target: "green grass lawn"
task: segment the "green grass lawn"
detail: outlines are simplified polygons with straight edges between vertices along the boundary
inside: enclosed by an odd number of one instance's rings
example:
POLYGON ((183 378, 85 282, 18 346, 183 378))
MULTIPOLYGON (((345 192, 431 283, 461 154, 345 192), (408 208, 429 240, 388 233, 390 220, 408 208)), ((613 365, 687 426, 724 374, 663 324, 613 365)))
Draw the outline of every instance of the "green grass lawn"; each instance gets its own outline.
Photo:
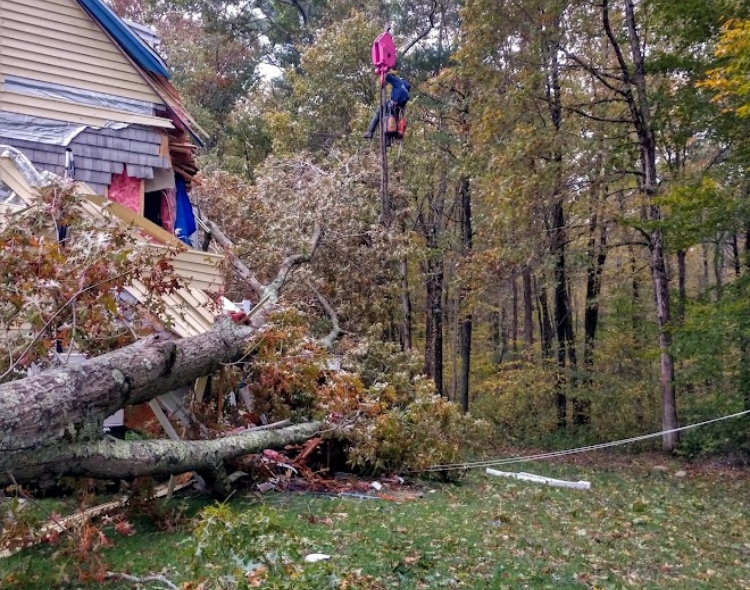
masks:
MULTIPOLYGON (((264 511, 275 516, 285 532, 298 538, 301 552, 332 554, 331 572, 355 572, 371 585, 351 586, 366 588, 652 588, 709 589, 750 588, 750 480, 747 473, 713 469, 689 469, 683 479, 673 476, 683 465, 665 462, 668 471, 655 470, 653 461, 601 455, 585 464, 526 464, 518 469, 559 478, 592 481, 591 491, 558 489, 512 480, 488 477, 481 472, 472 473, 459 484, 424 484, 423 498, 401 502, 331 498, 309 495, 268 494, 260 501, 237 497, 230 503, 235 511, 264 511)), ((117 546, 102 551, 110 570, 140 575, 163 570, 176 584, 200 578, 188 568, 191 522, 187 521, 175 532, 159 532, 148 519, 137 519, 134 537, 112 536, 117 546)), ((99 584, 79 584, 69 557, 52 558, 56 547, 33 548, 0 563, 0 588, 95 588, 99 584)), ((129 587, 123 582, 110 582, 112 589, 129 587)), ((201 501, 191 500, 191 510, 199 510, 201 501)))

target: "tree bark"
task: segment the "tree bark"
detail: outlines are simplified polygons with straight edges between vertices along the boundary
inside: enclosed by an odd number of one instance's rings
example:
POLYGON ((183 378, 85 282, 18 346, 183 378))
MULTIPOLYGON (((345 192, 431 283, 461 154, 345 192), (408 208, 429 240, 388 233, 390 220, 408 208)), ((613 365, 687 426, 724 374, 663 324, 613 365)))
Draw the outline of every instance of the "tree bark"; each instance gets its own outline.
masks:
POLYGON ((723 295, 723 280, 724 258, 724 237, 720 235, 717 240, 714 253, 714 267, 715 285, 716 301, 720 302, 723 295))
POLYGON ((101 430, 103 419, 123 407, 147 401, 163 393, 191 383, 199 377, 213 373, 225 363, 236 361, 245 353, 246 344, 256 332, 254 328, 237 326, 227 319, 207 333, 175 341, 161 341, 151 338, 75 365, 69 365, 20 380, 0 385, 0 451, 7 453, 31 451, 40 445, 66 441, 75 442, 96 437, 101 430))
POLYGON ((214 372, 224 364, 239 361, 246 353, 246 346, 257 329, 237 325, 229 320, 221 320, 210 332, 176 341, 165 341, 151 338, 81 363, 47 371, 38 375, 0 385, 0 474, 0 483, 8 482, 10 472, 19 481, 47 479, 67 475, 108 478, 128 478, 147 475, 217 470, 224 459, 262 449, 264 445, 287 444, 304 440, 319 428, 319 423, 303 425, 275 432, 250 433, 213 441, 117 441, 102 437, 103 419, 121 408, 150 400, 165 392, 190 384, 200 377, 214 372))
POLYGON ((517 280, 515 275, 511 281, 512 299, 511 308, 511 340, 512 344, 513 360, 517 359, 518 347, 518 295, 517 280))
MULTIPOLYGON (((614 52, 623 84, 622 94, 627 104, 632 124, 638 140, 641 170, 640 189, 648 200, 647 212, 648 220, 656 227, 647 231, 651 272, 657 316, 658 338, 660 353, 660 379, 662 398, 662 427, 664 431, 676 429, 678 425, 676 407, 674 358, 671 349, 672 340, 670 330, 671 315, 663 231, 658 225, 662 218, 660 206, 654 202, 658 192, 658 180, 656 166, 657 147, 648 95, 645 57, 642 49, 643 43, 638 31, 633 0, 624 0, 624 22, 630 47, 631 66, 627 61, 621 46, 611 26, 609 0, 603 0, 601 6, 603 27, 614 52)), ((679 439, 678 433, 670 432, 663 435, 662 442, 665 451, 670 452, 674 450, 679 439)))
POLYGON ((543 285, 537 286, 538 310, 538 315, 541 338, 542 350, 543 358, 548 359, 552 358, 553 349, 554 333, 549 312, 547 290, 543 285))
POLYGON ((496 366, 501 363, 501 313, 493 310, 489 315, 489 320, 490 340, 492 352, 492 363, 496 366))
POLYGON ((683 248, 677 251, 678 281, 678 298, 677 319, 680 323, 684 322, 687 301, 686 282, 686 252, 683 248))
POLYGON ((527 266, 522 271, 523 292, 524 314, 524 344, 528 354, 532 354, 534 341, 533 334, 533 307, 532 284, 531 269, 527 266))
POLYGON ((110 437, 99 440, 41 447, 35 450, 29 461, 19 461, 15 454, 0 455, 0 485, 7 485, 11 482, 10 473, 19 482, 40 482, 49 481, 64 475, 105 479, 131 479, 141 476, 165 475, 196 471, 202 474, 210 474, 219 469, 224 461, 242 455, 259 452, 267 448, 282 448, 287 445, 301 443, 315 435, 323 425, 319 422, 310 422, 276 430, 256 431, 213 440, 193 441, 152 440, 142 441, 123 441, 110 437))
MULTIPOLYGON (((461 368, 459 378, 459 396, 463 412, 469 412, 469 387, 473 318, 471 311, 463 311, 460 328, 460 346, 461 368)), ((468 256, 472 249, 472 238, 473 240, 471 205, 471 196, 468 178, 463 178, 460 183, 459 192, 462 216, 461 229, 461 236, 462 248, 464 256, 468 256)), ((459 296, 460 302, 459 307, 466 304, 467 290, 464 286, 459 296)))
MULTIPOLYGON (((594 353, 599 316, 599 301, 602 283, 602 274, 607 255, 607 231, 606 227, 597 228, 598 219, 597 215, 593 214, 591 220, 586 288, 584 319, 584 348, 583 359, 586 375, 586 383, 591 385, 594 366, 594 353)), ((580 407, 574 408, 574 424, 588 424, 590 420, 590 403, 579 403, 580 407)))
POLYGON ((399 269, 401 281, 402 319, 402 346, 403 350, 410 351, 412 348, 412 307, 408 279, 408 266, 407 259, 403 258, 400 262, 399 269))

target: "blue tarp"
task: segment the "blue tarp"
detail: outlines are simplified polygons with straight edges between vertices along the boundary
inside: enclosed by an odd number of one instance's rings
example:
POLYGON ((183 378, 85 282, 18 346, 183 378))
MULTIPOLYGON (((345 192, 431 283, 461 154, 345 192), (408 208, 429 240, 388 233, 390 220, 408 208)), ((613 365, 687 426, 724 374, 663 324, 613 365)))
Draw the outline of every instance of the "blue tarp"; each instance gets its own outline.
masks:
POLYGON ((186 188, 184 179, 180 176, 176 174, 175 178, 176 190, 176 201, 175 234, 178 238, 188 245, 192 247, 194 246, 191 240, 192 234, 196 232, 197 228, 192 206, 186 188))
POLYGON ((132 59, 143 69, 163 76, 169 80, 170 74, 163 60, 114 12, 100 0, 77 0, 80 4, 106 31, 128 55, 132 59))

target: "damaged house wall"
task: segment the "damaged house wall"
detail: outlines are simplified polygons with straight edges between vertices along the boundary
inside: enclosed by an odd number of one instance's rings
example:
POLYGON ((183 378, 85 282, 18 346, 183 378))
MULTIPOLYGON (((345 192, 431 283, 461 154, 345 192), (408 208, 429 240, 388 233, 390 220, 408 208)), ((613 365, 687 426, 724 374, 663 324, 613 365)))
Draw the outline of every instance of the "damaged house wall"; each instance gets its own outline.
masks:
POLYGON ((170 159, 160 155, 162 140, 162 132, 139 126, 130 126, 123 129, 98 129, 86 128, 66 145, 54 145, 45 141, 33 141, 35 134, 33 127, 27 134, 27 139, 18 139, 19 133, 8 136, 7 130, 10 126, 3 126, 3 119, 0 115, 0 144, 11 145, 24 152, 36 168, 47 170, 61 176, 65 170, 65 153, 67 148, 71 149, 75 157, 76 180, 87 183, 99 196, 107 196, 107 187, 111 184, 113 175, 123 174, 126 166, 129 176, 141 179, 154 179, 154 169, 171 169, 170 159))
POLYGON ((156 36, 147 43, 149 29, 121 19, 100 0, 0 0, 0 143, 22 150, 36 168, 63 176, 66 171, 66 151, 74 155, 74 179, 84 182, 97 194, 119 202, 141 215, 147 214, 143 204, 149 202, 149 218, 173 232, 176 215, 174 192, 176 172, 184 177, 189 188, 197 171, 194 160, 195 141, 200 142, 180 101, 179 96, 170 84, 167 66, 154 50, 156 36))

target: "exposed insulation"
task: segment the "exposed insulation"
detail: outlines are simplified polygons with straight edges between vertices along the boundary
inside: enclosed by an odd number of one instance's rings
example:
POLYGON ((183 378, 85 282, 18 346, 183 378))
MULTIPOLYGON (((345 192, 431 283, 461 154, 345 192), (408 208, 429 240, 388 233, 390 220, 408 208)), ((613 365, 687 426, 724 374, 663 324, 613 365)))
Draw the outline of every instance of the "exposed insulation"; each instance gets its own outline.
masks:
POLYGON ((165 189, 163 192, 163 197, 161 203, 161 217, 163 228, 168 231, 174 233, 174 222, 176 211, 176 200, 175 189, 165 189))
POLYGON ((137 213, 142 214, 142 181, 138 178, 127 176, 127 169, 121 174, 113 174, 111 183, 108 192, 108 198, 113 201, 119 203, 137 213))

